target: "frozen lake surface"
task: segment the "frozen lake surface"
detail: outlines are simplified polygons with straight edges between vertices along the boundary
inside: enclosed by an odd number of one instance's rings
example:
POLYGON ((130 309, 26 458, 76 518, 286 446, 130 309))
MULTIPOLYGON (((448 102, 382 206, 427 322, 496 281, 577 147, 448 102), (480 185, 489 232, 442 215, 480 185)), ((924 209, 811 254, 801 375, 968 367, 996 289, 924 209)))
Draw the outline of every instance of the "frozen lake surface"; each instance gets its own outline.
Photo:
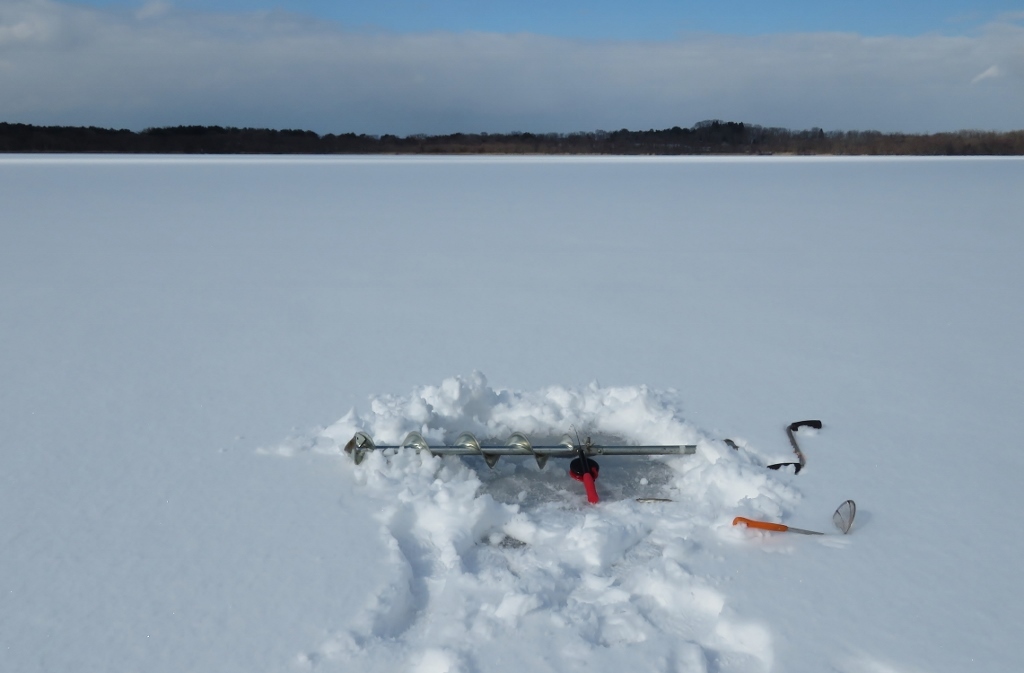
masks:
POLYGON ((225 158, 5 156, 0 164, 0 666, 11 671, 335 671, 510 672, 545 670, 940 672, 1019 670, 1024 586, 1019 576, 1024 385, 1022 286, 1024 159, 225 158), (340 449, 356 429, 393 442, 412 429, 447 442, 464 429, 501 440, 512 430, 555 436, 573 427, 634 443, 696 443, 697 455, 660 459, 602 458, 601 504, 591 508, 559 460, 540 472, 532 461, 502 458, 493 472, 481 460, 376 454, 356 468, 340 449), (811 417, 824 422, 822 431, 799 436, 809 462, 801 475, 763 470, 763 464, 791 459, 784 426, 811 417), (729 525, 740 514, 828 532, 822 537, 752 532, 729 525), (830 514, 847 497, 859 503, 857 522, 848 537, 831 528, 830 514), (648 495, 675 501, 642 505, 633 498, 648 495))

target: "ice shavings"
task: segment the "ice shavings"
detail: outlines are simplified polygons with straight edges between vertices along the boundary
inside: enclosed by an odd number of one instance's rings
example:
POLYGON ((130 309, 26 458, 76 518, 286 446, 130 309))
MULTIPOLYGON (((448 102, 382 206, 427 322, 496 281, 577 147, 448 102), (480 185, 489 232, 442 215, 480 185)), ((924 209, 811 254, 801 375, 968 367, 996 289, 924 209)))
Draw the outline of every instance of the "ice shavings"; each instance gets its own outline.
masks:
POLYGON ((322 432, 322 436, 345 444, 356 430, 368 431, 379 443, 400 442, 409 431, 419 431, 430 442, 452 441, 462 431, 474 432, 480 438, 504 439, 515 430, 533 437, 557 437, 573 428, 599 436, 610 436, 654 443, 693 443, 701 437, 696 430, 680 420, 673 393, 649 390, 646 386, 613 387, 605 388, 595 384, 577 389, 555 386, 528 392, 492 389, 483 374, 475 373, 470 376, 448 378, 440 386, 420 386, 408 397, 385 395, 373 397, 369 413, 353 410, 322 432))
POLYGON ((566 477, 566 460, 552 459, 543 471, 530 459, 504 458, 491 470, 478 458, 437 457, 407 449, 371 451, 359 467, 343 459, 361 496, 377 501, 388 557, 380 561, 393 569, 391 580, 350 622, 298 660, 325 670, 501 671, 501 653, 507 651, 528 668, 570 670, 600 650, 600 657, 647 670, 769 670, 773 659, 772 638, 766 626, 734 617, 714 583, 690 569, 690 560, 742 535, 728 524, 736 513, 775 518, 788 512, 800 497, 787 477, 767 470, 748 454, 706 436, 684 420, 674 395, 640 386, 568 388, 556 385, 533 392, 493 389, 481 373, 415 389, 409 396, 382 395, 371 400, 368 412, 352 410, 308 443, 337 454, 356 430, 369 433, 380 443, 399 443, 409 431, 419 431, 432 443, 450 442, 463 430, 499 442, 516 430, 534 438, 556 437, 572 428, 603 441, 630 443, 694 443, 698 451, 689 457, 601 457, 601 505, 587 506, 580 486, 566 477), (672 502, 638 503, 638 496, 672 498, 672 502), (518 644, 531 643, 526 654, 518 644))

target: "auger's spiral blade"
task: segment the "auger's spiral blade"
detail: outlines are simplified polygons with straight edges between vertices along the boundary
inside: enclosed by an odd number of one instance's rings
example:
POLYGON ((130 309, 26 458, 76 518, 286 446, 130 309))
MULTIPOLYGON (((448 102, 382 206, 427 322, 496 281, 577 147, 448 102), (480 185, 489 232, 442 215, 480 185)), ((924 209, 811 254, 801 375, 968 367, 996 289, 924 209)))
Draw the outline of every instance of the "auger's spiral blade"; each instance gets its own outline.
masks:
POLYGON ((368 434, 361 432, 357 432, 344 448, 344 451, 352 455, 355 465, 360 464, 365 456, 366 452, 377 448, 372 439, 368 434))
POLYGON ((479 441, 472 433, 464 432, 455 440, 455 447, 463 449, 472 454, 480 455, 482 454, 489 468, 493 468, 502 454, 497 454, 489 452, 484 452, 479 441))
POLYGON ((506 442, 506 447, 513 447, 528 452, 534 456, 536 460, 539 469, 543 470, 548 459, 548 455, 536 454, 529 439, 523 433, 515 432, 510 436, 506 442))
POLYGON ((413 448, 418 452, 430 450, 429 446, 421 433, 415 431, 408 433, 408 434, 402 444, 403 447, 413 448))

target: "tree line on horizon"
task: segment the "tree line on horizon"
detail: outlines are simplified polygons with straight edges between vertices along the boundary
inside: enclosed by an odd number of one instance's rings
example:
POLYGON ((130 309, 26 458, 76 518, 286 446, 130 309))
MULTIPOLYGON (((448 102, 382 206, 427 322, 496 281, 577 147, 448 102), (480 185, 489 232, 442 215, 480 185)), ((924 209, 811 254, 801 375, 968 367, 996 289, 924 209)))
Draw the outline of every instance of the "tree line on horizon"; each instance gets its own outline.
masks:
POLYGON ((709 119, 686 128, 640 131, 629 130, 564 133, 456 133, 445 135, 414 135, 318 134, 312 131, 210 126, 185 126, 150 128, 139 132, 92 127, 46 126, 0 122, 0 153, 242 154, 538 154, 561 155, 747 155, 772 154, 821 155, 913 155, 936 156, 987 155, 1024 155, 1024 130, 1004 132, 966 130, 931 134, 884 133, 876 131, 825 131, 819 128, 800 131, 709 119))

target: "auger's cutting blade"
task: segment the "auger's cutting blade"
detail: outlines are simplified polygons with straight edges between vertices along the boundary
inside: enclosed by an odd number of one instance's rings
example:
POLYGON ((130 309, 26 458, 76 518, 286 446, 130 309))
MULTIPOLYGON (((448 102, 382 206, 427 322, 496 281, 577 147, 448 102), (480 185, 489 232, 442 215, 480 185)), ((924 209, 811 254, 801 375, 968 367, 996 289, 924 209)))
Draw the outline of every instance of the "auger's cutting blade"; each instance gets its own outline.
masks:
POLYGON ((845 534, 848 534, 853 524, 856 512, 856 503, 852 500, 847 500, 841 504, 833 514, 833 521, 836 527, 845 534))

